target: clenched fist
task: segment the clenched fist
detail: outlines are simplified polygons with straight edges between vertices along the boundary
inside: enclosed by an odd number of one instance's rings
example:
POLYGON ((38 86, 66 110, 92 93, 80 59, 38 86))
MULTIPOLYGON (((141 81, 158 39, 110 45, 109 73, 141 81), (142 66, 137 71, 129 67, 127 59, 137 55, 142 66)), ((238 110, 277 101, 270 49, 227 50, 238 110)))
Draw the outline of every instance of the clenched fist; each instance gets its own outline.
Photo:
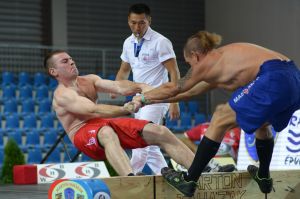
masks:
POLYGON ((141 104, 137 102, 132 101, 130 102, 125 103, 123 107, 124 107, 124 109, 131 113, 135 113, 138 112, 139 108, 140 110, 141 104))

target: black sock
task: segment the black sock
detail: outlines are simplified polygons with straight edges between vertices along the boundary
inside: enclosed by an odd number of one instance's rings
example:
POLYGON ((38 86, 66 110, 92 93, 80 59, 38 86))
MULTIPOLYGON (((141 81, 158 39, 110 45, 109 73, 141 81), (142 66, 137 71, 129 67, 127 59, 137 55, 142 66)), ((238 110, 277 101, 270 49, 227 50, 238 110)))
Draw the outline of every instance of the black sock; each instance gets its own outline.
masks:
POLYGON ((197 182, 203 170, 208 163, 216 154, 219 148, 220 145, 221 144, 212 140, 211 140, 205 136, 204 136, 201 141, 197 149, 197 151, 195 155, 195 157, 191 166, 188 170, 188 175, 186 176, 186 180, 188 181, 192 181, 190 180, 197 182))
POLYGON ((268 178, 270 177, 269 168, 273 152, 274 145, 274 141, 272 137, 272 139, 262 140, 256 138, 256 147, 257 153, 259 160, 260 163, 258 173, 258 177, 263 178, 268 178))
POLYGON ((128 176, 134 176, 134 174, 133 173, 129 173, 128 176))

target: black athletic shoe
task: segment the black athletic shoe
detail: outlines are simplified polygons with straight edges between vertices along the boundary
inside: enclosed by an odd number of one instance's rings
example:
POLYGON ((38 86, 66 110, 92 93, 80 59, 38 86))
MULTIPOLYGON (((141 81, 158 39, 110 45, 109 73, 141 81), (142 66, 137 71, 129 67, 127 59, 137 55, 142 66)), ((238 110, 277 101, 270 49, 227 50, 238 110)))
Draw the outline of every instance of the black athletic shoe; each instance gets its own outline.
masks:
POLYGON ((187 182, 184 178, 185 172, 178 172, 170 168, 166 167, 161 170, 162 175, 165 179, 169 185, 170 185, 184 195, 184 196, 191 197, 193 196, 197 186, 197 183, 193 181, 189 181, 187 182))
POLYGON ((273 187, 273 182, 272 178, 259 178, 258 175, 258 167, 257 167, 253 165, 249 165, 247 169, 250 175, 257 183, 262 193, 266 193, 266 194, 271 192, 273 187))

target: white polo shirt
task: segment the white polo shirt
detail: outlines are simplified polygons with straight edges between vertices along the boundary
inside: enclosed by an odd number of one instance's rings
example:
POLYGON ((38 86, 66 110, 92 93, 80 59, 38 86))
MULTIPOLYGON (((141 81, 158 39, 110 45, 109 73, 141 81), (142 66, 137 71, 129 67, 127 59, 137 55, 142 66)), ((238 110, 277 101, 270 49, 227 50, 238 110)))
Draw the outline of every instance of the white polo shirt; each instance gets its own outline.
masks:
POLYGON ((125 62, 129 63, 131 67, 133 74, 133 79, 135 82, 148 84, 154 87, 157 87, 166 82, 168 82, 168 73, 167 69, 161 63, 171 58, 176 58, 172 45, 171 41, 159 33, 153 30, 149 27, 146 33, 143 37, 144 41, 143 41, 141 49, 137 58, 135 55, 135 46, 138 42, 136 38, 133 34, 127 38, 124 42, 123 47, 123 51, 121 55, 121 59, 125 62))

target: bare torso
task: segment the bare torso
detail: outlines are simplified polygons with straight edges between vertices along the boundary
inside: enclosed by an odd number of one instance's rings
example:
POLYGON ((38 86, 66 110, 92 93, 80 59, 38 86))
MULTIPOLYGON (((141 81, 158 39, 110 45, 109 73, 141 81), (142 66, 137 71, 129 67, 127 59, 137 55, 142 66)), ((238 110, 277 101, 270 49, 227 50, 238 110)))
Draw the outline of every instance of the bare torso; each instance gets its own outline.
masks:
POLYGON ((87 98, 93 102, 96 103, 97 99, 97 92, 94 85, 94 79, 89 76, 81 76, 77 77, 77 83, 75 86, 67 87, 65 85, 61 84, 58 86, 54 93, 53 100, 53 107, 59 120, 72 141, 73 141, 74 134, 78 131, 78 129, 84 125, 86 121, 90 119, 96 117, 92 115, 87 117, 88 116, 83 116, 77 115, 67 111, 62 107, 60 107, 56 101, 57 98, 61 97, 62 93, 68 91, 66 90, 71 89, 73 90, 79 95, 87 98))
POLYGON ((274 59, 285 60, 289 60, 287 57, 281 54, 259 46, 253 44, 245 43, 233 43, 219 48, 212 51, 205 57, 199 66, 194 66, 193 69, 196 74, 201 74, 202 70, 206 67, 206 73, 200 79, 209 83, 215 85, 216 87, 223 88, 227 90, 234 90, 249 83, 254 80, 257 75, 259 71, 260 67, 265 61, 274 59))

